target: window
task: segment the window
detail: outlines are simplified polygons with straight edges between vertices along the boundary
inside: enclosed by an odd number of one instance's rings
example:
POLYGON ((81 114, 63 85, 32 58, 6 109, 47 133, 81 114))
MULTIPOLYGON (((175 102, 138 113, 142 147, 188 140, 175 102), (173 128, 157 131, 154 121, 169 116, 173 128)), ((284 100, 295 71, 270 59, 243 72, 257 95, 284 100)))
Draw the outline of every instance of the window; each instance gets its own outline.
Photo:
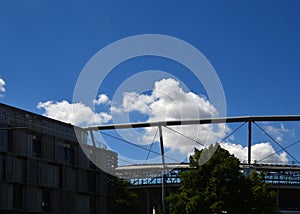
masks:
POLYGON ((7 151, 8 141, 8 131, 6 130, 0 130, 0 150, 5 151, 7 151))
POLYGON ((63 171, 62 167, 59 167, 59 188, 62 188, 63 186, 63 171))
POLYGON ((14 152, 15 148, 14 149, 14 144, 12 130, 8 130, 8 139, 7 137, 8 146, 7 151, 12 152, 14 152))
POLYGON ((22 209, 23 207, 23 190, 21 185, 14 185, 13 188, 13 208, 18 209, 22 209))
POLYGON ((60 152, 60 156, 63 162, 69 164, 74 164, 74 150, 71 144, 65 143, 60 143, 60 147, 59 148, 60 152))
POLYGON ((42 148, 42 142, 40 138, 35 136, 33 136, 32 145, 32 156, 34 157, 41 158, 42 148))
POLYGON ((1 172, 0 177, 1 179, 5 179, 6 177, 6 162, 5 155, 0 154, 0 165, 1 163, 0 168, 0 174, 1 172))
POLYGON ((23 172, 22 177, 22 181, 25 183, 27 180, 27 163, 26 159, 21 159, 22 161, 23 166, 22 167, 23 172))
POLYGON ((96 177, 97 175, 93 172, 88 171, 87 174, 87 188, 89 192, 96 192, 96 177))
POLYGON ((11 157, 13 156, 7 155, 6 160, 6 178, 8 179, 12 179, 13 177, 14 161, 15 160, 11 157))
POLYGON ((50 209, 50 190, 48 189, 42 189, 41 202, 41 206, 43 211, 49 211, 50 209))

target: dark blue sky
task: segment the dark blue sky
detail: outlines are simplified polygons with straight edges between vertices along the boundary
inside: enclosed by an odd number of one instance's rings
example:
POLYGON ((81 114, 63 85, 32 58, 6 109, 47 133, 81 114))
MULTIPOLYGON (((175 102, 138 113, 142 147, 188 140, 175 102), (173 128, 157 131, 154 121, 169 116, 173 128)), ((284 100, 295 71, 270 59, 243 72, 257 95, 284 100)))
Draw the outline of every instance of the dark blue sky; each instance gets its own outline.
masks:
MULTIPOLYGON (((295 114, 299 114, 300 105, 298 97, 300 58, 300 2, 296 0, 282 1, 268 0, 240 1, 236 0, 220 1, 102 1, 85 0, 63 1, 28 0, 24 1, 4 0, 0 2, 0 75, 5 80, 7 91, 1 99, 1 102, 36 112, 41 112, 35 108, 39 102, 50 100, 59 101, 65 99, 71 101, 76 81, 83 67, 96 52, 113 42, 126 37, 141 34, 164 34, 176 37, 193 45, 205 55, 214 67, 222 83, 226 95, 228 115, 295 114)), ((150 62, 143 64, 139 60, 135 66, 149 69, 161 67, 150 62)), ((201 93, 191 80, 189 88, 193 91, 201 93)), ((109 95, 111 90, 108 86, 103 92, 109 95)), ((117 84, 119 76, 115 78, 117 84)))

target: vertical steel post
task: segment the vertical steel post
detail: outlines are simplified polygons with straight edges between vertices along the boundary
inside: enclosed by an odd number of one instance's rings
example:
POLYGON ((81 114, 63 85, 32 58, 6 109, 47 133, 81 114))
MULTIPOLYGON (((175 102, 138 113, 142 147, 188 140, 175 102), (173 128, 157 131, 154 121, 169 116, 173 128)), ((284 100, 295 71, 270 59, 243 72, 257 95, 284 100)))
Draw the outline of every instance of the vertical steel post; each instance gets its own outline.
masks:
POLYGON ((252 123, 251 119, 248 123, 248 164, 250 167, 251 163, 251 154, 252 138, 252 123))
POLYGON ((166 214, 166 210, 165 195, 165 187, 166 179, 165 168, 165 164, 164 147, 163 143, 162 126, 160 125, 157 127, 159 128, 160 144, 161 149, 162 163, 162 210, 164 214, 166 214))

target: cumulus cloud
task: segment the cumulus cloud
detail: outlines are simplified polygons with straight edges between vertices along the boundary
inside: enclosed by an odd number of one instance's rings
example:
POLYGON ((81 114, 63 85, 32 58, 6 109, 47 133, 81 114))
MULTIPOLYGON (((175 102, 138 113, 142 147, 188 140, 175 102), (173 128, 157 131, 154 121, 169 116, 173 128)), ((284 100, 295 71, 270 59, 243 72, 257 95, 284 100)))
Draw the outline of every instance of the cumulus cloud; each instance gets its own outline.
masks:
POLYGON ((6 91, 5 87, 6 83, 1 77, 0 79, 0 92, 2 93, 6 92, 6 91))
POLYGON ((110 101, 107 95, 105 94, 99 94, 97 99, 93 100, 93 102, 95 105, 108 104, 110 103, 110 101))
MULTIPOLYGON (((251 160, 252 162, 256 161, 260 161, 257 163, 274 163, 272 164, 281 163, 287 163, 288 161, 287 155, 285 151, 279 154, 276 154, 274 149, 270 143, 268 142, 261 142, 263 143, 258 143, 251 146, 251 160)), ((247 162, 248 158, 248 147, 243 147, 243 146, 239 144, 235 144, 227 142, 225 143, 221 143, 220 146, 225 149, 229 151, 230 153, 235 155, 241 162, 247 162)))
MULTIPOLYGON (((113 113, 120 114, 135 111, 148 116, 147 121, 162 121, 195 119, 217 117, 219 114, 215 107, 203 96, 190 92, 186 92, 180 87, 180 83, 173 79, 162 79, 162 80, 155 82, 153 90, 151 94, 139 94, 135 92, 124 92, 121 106, 112 106, 113 113)), ((211 125, 208 124, 204 125, 185 126, 171 127, 174 131, 165 128, 163 132, 164 142, 165 147, 170 149, 173 151, 178 150, 180 153, 185 154, 193 150, 195 146, 205 145, 205 146, 216 142, 226 135, 230 129, 224 124, 211 125), (175 132, 180 132, 180 135, 175 132), (195 138, 195 141, 190 140, 195 138)), ((138 139, 141 143, 148 144, 152 142, 156 131, 155 128, 145 129, 144 135, 138 139)))
POLYGON ((86 125, 101 124, 109 122, 111 120, 111 116, 107 113, 103 112, 99 113, 95 113, 91 108, 81 103, 69 103, 68 101, 64 100, 60 102, 47 101, 45 102, 40 102, 37 106, 37 108, 42 109, 46 110, 45 111, 44 115, 51 118, 76 125, 86 125))
MULTIPOLYGON (((155 82, 151 93, 138 93, 134 91, 127 91, 123 93, 120 102, 110 100, 108 96, 104 94, 100 94, 96 99, 92 101, 95 105, 104 105, 108 106, 111 112, 95 112, 89 107, 81 103, 70 103, 65 100, 58 102, 49 101, 45 102, 40 102, 37 107, 45 110, 44 115, 58 120, 77 125, 97 125, 107 123, 111 121, 114 123, 128 123, 129 114, 136 112, 142 115, 145 122, 197 119, 220 117, 219 112, 215 107, 205 96, 197 94, 193 92, 183 90, 179 82, 170 78, 161 80, 155 82), (121 120, 115 119, 120 117, 121 120)), ((163 133, 164 145, 168 155, 179 161, 183 160, 187 155, 192 153, 195 147, 200 149, 211 144, 218 143, 232 131, 227 124, 211 124, 191 125, 163 127, 163 133)), ((145 145, 151 144, 154 140, 159 141, 158 136, 153 139, 157 132, 157 127, 144 128, 140 133, 133 129, 119 130, 119 135, 129 141, 145 145)), ((252 145, 252 161, 256 160, 258 161, 276 152, 269 142, 262 142, 252 145)), ((227 142, 222 142, 220 145, 236 156, 242 162, 247 161, 248 148, 241 145, 230 142, 231 139, 227 139, 227 142)), ((265 126, 266 130, 274 135, 278 141, 282 140, 283 134, 288 131, 282 124, 279 129, 271 126, 265 126)), ((264 162, 273 163, 285 163, 288 161, 286 152, 273 155, 264 160, 264 162)))
MULTIPOLYGON (((153 90, 151 94, 141 94, 134 92, 124 92, 121 105, 111 107, 112 112, 116 114, 121 114, 135 111, 148 116, 147 121, 185 120, 190 119, 219 117, 217 109, 204 96, 196 94, 192 92, 185 92, 181 87, 179 82, 173 79, 164 79, 155 82, 153 90)), ((164 146, 176 154, 189 154, 193 151, 194 147, 202 148, 211 144, 219 142, 231 131, 227 124, 203 124, 199 125, 174 127, 168 127, 174 130, 166 128, 163 129, 164 146)), ((275 152, 271 144, 267 142, 262 142, 252 146, 252 160, 259 160, 275 152)), ((225 143, 221 143, 222 147, 228 150, 236 156, 242 162, 247 160, 248 148, 238 144, 234 144, 229 141, 225 143)), ((141 137, 137 141, 144 144, 149 144, 153 141, 153 137, 156 132, 156 128, 147 128, 141 137)), ((285 163, 288 160, 285 152, 273 155, 263 161, 270 162, 276 163, 281 162, 285 163)), ((282 125, 280 129, 272 129, 276 133, 278 137, 282 137, 282 135, 286 130, 282 125)), ((271 130, 271 125, 268 129, 271 130)))
POLYGON ((125 111, 126 112, 134 111, 135 110, 141 112, 139 113, 147 114, 151 114, 151 109, 148 105, 154 102, 154 97, 152 96, 148 96, 143 94, 139 94, 135 92, 125 92, 123 98, 123 110, 119 108, 119 112, 125 111))
POLYGON ((155 82, 153 91, 150 95, 135 93, 137 92, 125 92, 123 95, 123 99, 122 106, 118 107, 114 106, 114 110, 120 113, 123 112, 137 111, 143 114, 149 115, 149 121, 154 121, 178 119, 183 119, 208 118, 218 116, 218 113, 216 109, 204 96, 198 95, 192 92, 186 92, 180 87, 180 83, 176 80, 169 78, 171 79, 164 79, 155 82))

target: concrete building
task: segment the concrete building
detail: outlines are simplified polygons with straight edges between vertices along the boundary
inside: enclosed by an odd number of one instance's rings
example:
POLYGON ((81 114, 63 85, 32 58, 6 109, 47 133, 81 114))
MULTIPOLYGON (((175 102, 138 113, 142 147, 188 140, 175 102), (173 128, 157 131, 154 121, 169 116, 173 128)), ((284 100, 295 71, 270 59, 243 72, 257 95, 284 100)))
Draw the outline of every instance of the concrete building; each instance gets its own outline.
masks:
MULTIPOLYGON (((108 212, 109 194, 107 182, 109 175, 99 169, 87 158, 79 144, 75 135, 74 126, 6 105, 0 103, 0 213, 70 213, 74 214, 79 213, 99 213, 104 214, 108 212)), ((117 167, 117 154, 103 148, 95 148, 85 144, 85 150, 91 148, 91 152, 96 160, 106 161, 107 169, 117 167)), ((77 129, 83 139, 87 142, 87 134, 79 128, 77 129)))

